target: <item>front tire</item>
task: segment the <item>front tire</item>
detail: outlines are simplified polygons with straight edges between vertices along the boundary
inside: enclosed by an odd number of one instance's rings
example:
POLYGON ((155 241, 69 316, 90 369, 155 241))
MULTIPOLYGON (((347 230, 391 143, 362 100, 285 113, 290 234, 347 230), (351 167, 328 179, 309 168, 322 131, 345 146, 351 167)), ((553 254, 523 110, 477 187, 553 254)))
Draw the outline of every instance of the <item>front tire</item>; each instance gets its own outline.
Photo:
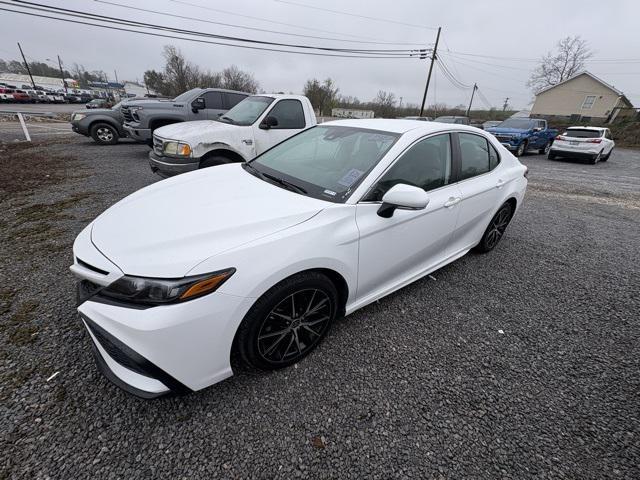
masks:
POLYGON ((226 164, 233 163, 233 160, 227 157, 220 155, 211 155, 213 156, 206 157, 201 161, 199 167, 200 169, 205 168, 226 164))
POLYGON ((234 343, 241 360, 252 367, 264 370, 273 370, 286 367, 298 362, 316 348, 329 330, 338 309, 338 293, 333 283, 323 274, 316 272, 303 272, 281 281, 260 297, 245 316, 238 330, 234 343))
POLYGON ((111 125, 106 123, 98 123, 91 126, 90 134, 93 140, 97 143, 101 145, 112 145, 118 143, 119 135, 117 129, 111 125))
POLYGON ((479 244, 475 248, 476 252, 485 253, 489 252, 495 248, 501 239, 513 215, 513 206, 509 203, 505 203, 494 216, 488 226, 479 244))

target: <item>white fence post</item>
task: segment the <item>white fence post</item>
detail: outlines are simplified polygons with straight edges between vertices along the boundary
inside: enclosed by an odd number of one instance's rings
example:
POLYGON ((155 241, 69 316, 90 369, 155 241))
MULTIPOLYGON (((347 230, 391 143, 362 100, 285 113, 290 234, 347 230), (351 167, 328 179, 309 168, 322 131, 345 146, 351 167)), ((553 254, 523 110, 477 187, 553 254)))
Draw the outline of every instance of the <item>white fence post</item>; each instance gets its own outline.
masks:
POLYGON ((31 138, 29 134, 28 130, 23 117, 22 113, 17 113, 18 118, 22 127, 24 135, 25 135, 27 141, 31 142, 31 138))

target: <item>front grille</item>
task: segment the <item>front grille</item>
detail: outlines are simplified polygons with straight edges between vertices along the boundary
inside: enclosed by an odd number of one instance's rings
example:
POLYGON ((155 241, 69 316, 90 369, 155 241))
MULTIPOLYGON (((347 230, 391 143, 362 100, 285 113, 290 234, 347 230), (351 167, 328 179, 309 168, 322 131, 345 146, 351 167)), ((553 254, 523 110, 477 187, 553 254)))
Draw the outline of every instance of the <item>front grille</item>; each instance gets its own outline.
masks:
POLYGON ((508 142, 511 140, 511 136, 497 135, 496 134, 496 138, 501 142, 508 142))
POLYGON ((158 156, 163 156, 163 141, 154 135, 153 140, 153 147, 154 153, 158 156))
POLYGON ((125 122, 133 122, 134 120, 129 107, 128 106, 124 106, 121 108, 121 112, 124 118, 125 122))

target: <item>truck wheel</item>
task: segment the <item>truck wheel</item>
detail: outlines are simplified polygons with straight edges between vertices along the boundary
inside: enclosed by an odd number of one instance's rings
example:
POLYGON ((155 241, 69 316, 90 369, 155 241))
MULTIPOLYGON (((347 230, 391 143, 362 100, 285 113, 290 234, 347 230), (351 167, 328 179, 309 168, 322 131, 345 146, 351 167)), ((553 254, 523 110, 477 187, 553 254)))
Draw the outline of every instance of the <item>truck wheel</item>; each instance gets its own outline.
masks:
POLYGON ((526 151, 526 141, 523 141, 518 147, 515 153, 516 158, 517 157, 521 157, 526 151))
POLYGON ((550 160, 554 160, 556 158, 556 154, 550 151, 549 152, 547 156, 548 159, 550 160))
POLYGON ((205 168, 226 164, 233 163, 233 160, 227 157, 220 155, 213 155, 204 158, 200 163, 199 167, 200 169, 205 168))
POLYGON ((546 143, 543 148, 539 149, 539 154, 548 154, 550 149, 551 149, 551 143, 550 141, 546 143))
POLYGON ((91 127, 90 134, 93 140, 97 143, 101 145, 112 145, 117 143, 119 138, 119 134, 115 128, 109 124, 105 123, 96 123, 91 127))
POLYGON ((613 152, 613 147, 610 152, 608 154, 604 155, 601 157, 601 161, 606 162, 609 158, 612 152, 613 152))
POLYGON ((596 164, 597 164, 600 159, 601 159, 603 150, 602 152, 601 150, 598 154, 591 159, 591 164, 595 165, 596 164))

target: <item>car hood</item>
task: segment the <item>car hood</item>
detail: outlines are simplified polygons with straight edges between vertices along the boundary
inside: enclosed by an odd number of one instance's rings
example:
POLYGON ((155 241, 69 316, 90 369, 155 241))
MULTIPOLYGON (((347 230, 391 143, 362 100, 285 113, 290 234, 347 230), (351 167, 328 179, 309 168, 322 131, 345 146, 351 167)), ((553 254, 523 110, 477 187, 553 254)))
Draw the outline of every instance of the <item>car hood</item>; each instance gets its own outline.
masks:
POLYGON ((94 115, 105 114, 110 115, 114 113, 114 111, 110 109, 106 108, 92 108, 92 112, 87 112, 85 107, 85 109, 83 110, 73 110, 72 115, 77 113, 81 113, 87 115, 94 115))
POLYGON ((243 130, 240 126, 225 123, 211 120, 194 121, 175 123, 156 129, 154 134, 164 139, 179 140, 189 143, 193 146, 197 145, 202 142, 206 143, 220 140, 223 134, 236 134, 243 130), (214 134, 216 138, 211 138, 214 134))
POLYGON ((92 242, 98 250, 127 274, 140 276, 164 278, 181 277, 207 258, 306 221, 331 203, 300 195, 263 181, 246 172, 239 163, 195 171, 158 182, 134 193, 108 209, 94 221, 91 236, 92 242))
POLYGON ((505 127, 501 128, 496 127, 492 127, 487 129, 487 131, 493 134, 518 134, 527 133, 531 131, 530 129, 526 129, 508 128, 505 127))

